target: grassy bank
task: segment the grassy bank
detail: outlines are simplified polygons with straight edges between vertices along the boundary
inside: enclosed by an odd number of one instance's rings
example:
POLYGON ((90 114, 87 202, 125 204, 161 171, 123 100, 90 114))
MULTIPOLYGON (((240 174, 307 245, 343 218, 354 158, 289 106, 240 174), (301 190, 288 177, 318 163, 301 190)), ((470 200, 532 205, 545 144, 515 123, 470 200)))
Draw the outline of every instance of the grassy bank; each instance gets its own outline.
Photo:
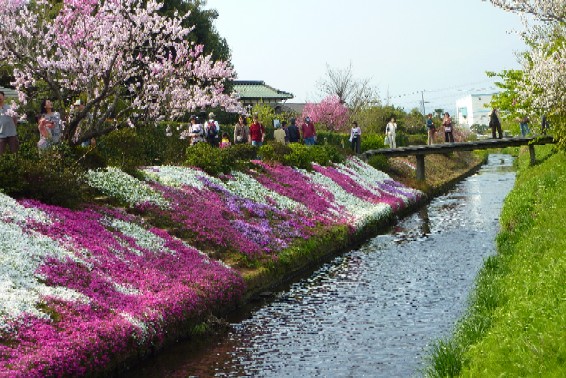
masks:
POLYGON ((566 241, 564 237, 566 229, 566 193, 564 189, 566 182, 566 156, 562 153, 550 156, 550 148, 537 148, 538 164, 533 167, 528 166, 528 150, 521 150, 518 161, 519 171, 515 187, 506 199, 501 217, 501 231, 497 238, 498 254, 486 260, 484 267, 478 276, 476 288, 470 299, 468 312, 458 325, 451 340, 437 342, 434 348, 431 364, 427 373, 432 376, 566 376, 566 241))

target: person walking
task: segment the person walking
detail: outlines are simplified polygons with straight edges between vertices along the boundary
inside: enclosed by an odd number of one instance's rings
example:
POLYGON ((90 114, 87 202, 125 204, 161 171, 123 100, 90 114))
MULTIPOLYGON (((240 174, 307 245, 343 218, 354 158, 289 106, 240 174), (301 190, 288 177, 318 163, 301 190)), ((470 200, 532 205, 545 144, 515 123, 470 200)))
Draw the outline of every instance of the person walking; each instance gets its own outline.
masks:
POLYGON ((361 129, 358 124, 357 121, 353 121, 349 140, 351 144, 351 150, 357 154, 360 154, 361 146, 361 129))
POLYGON ((241 115, 240 115, 238 119, 238 123, 235 125, 234 132, 234 144, 244 144, 248 143, 249 137, 249 129, 247 125, 245 116, 241 115))
POLYGON ((436 129, 434 123, 432 119, 432 115, 430 112, 427 116, 426 124, 428 137, 427 141, 427 145, 433 145, 434 143, 434 136, 436 132, 436 129))
POLYGON ((298 126, 296 124, 296 119, 291 117, 290 122, 291 124, 287 127, 289 143, 298 143, 300 140, 300 134, 298 126))
POLYGON ((396 148, 396 133, 397 125, 394 117, 393 116, 387 125, 386 124, 385 135, 387 140, 387 144, 388 144, 390 148, 396 148))
POLYGON ((530 130, 528 125, 530 121, 528 117, 526 116, 525 116, 520 119, 520 127, 521 135, 524 139, 530 132, 530 130))
POLYGON ((249 129, 249 141, 252 145, 257 147, 261 147, 264 141, 265 137, 265 129, 263 125, 259 121, 258 115, 254 114, 252 123, 249 129))
POLYGON ((454 143, 453 128, 452 120, 448 112, 445 112, 442 124, 444 128, 445 137, 445 141, 446 143, 451 142, 449 143, 454 143))
POLYGON ((497 108, 493 108, 489 116, 490 117, 489 126, 492 130, 492 138, 496 140, 496 130, 498 135, 498 139, 502 139, 502 129, 498 111, 497 108))
POLYGON ((16 153, 19 148, 19 141, 17 135, 16 125, 18 121, 18 118, 14 111, 7 105, 5 105, 5 93, 0 90, 0 156, 4 154, 8 147, 11 153, 16 153))
POLYGON ((301 126, 301 130, 302 138, 304 142, 305 145, 311 146, 315 144, 316 140, 316 132, 314 124, 309 116, 305 117, 304 122, 301 126))

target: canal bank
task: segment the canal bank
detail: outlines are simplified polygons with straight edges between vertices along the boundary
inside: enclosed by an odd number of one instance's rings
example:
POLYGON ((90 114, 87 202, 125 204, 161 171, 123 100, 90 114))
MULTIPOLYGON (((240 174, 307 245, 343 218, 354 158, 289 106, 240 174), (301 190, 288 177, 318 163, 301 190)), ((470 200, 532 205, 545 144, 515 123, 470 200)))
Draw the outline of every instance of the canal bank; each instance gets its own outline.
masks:
MULTIPOLYGON (((484 257, 494 252, 494 248, 485 248, 496 236, 498 209, 505 196, 505 189, 496 194, 488 191, 503 185, 497 175, 481 182, 474 176, 448 196, 435 198, 426 212, 413 213, 379 236, 325 263, 313 274, 291 284, 287 290, 276 293, 274 300, 248 314, 243 314, 240 321, 232 324, 232 330, 223 341, 204 351, 178 346, 169 351, 162 372, 148 371, 145 376, 208 376, 216 374, 223 376, 253 375, 268 376, 348 375, 376 374, 406 376, 407 369, 423 368, 415 356, 423 356, 423 347, 439 333, 446 334, 463 310, 466 297, 484 257), (199 356, 196 361, 179 362, 174 355, 199 356), (481 188, 487 188, 488 192, 480 193, 481 188), (468 193, 465 198, 458 190, 468 193), (457 253, 461 248, 465 256, 457 253), (312 360, 319 355, 322 360, 312 360)), ((513 175, 510 160, 506 158, 505 174, 513 175)), ((506 181, 507 191, 512 187, 512 181, 506 181)), ((489 164, 499 164, 499 158, 489 164)), ((132 376, 143 374, 136 370, 132 376)))
POLYGON ((451 336, 436 343, 428 370, 432 376, 536 376, 562 377, 566 375, 566 242, 564 236, 566 232, 566 194, 564 190, 566 175, 566 157, 563 152, 555 153, 549 147, 540 155, 536 166, 530 166, 528 153, 524 150, 519 157, 519 170, 516 185, 506 200, 501 217, 501 231, 497 239, 497 255, 488 259, 478 276, 476 287, 470 298, 469 307, 451 336))
POLYGON ((112 364, 101 370, 101 374, 106 375, 110 374, 120 376, 139 363, 160 355, 164 355, 169 348, 184 340, 196 344, 214 334, 225 330, 225 319, 236 311, 282 285, 292 282, 302 275, 313 271, 332 258, 380 233, 400 218, 416 211, 437 195, 446 191, 462 179, 476 172, 485 160, 485 156, 472 153, 461 153, 435 157, 434 163, 427 165, 429 182, 423 185, 414 181, 414 170, 409 158, 400 163, 406 170, 395 169, 395 164, 400 164, 393 158, 392 164, 393 168, 389 173, 393 178, 409 187, 413 186, 425 193, 419 199, 385 217, 381 217, 378 221, 368 223, 353 234, 349 227, 339 226, 326 230, 326 233, 317 233, 316 237, 304 241, 304 245, 299 244, 287 249, 268 265, 263 265, 257 268, 245 267, 235 267, 245 281, 246 289, 241 300, 233 306, 214 307, 213 311, 203 310, 198 317, 191 317, 169 327, 161 339, 150 348, 132 350, 126 358, 121 358, 117 364, 112 364))
POLYGON ((477 172, 487 160, 487 153, 483 151, 478 153, 463 152, 446 156, 442 155, 436 155, 430 156, 426 168, 427 182, 417 182, 415 177, 416 158, 390 159, 390 168, 387 172, 393 179, 406 185, 422 191, 425 195, 417 202, 388 217, 368 225, 356 233, 352 234, 344 227, 338 227, 325 235, 321 235, 314 240, 304 241, 310 245, 306 248, 299 246, 288 250, 285 255, 268 268, 264 268, 241 271, 247 285, 244 303, 258 298, 263 293, 270 292, 275 288, 285 284, 316 269, 323 263, 345 251, 356 247, 385 230, 400 219, 417 211, 438 196, 450 190, 459 182, 477 172))
POLYGON ((315 166, 309 171, 251 161, 249 169, 218 178, 191 167, 142 167, 146 179, 140 179, 114 168, 89 173, 89 184, 101 189, 116 201, 73 209, 0 195, 0 221, 3 255, 2 273, 9 278, 9 285, 3 286, 1 315, 2 345, 1 371, 8 375, 29 376, 77 375, 115 372, 130 361, 137 361, 188 335, 201 335, 209 314, 223 315, 232 308, 244 290, 243 273, 234 267, 251 270, 263 266, 272 271, 279 261, 292 261, 284 252, 297 242, 304 257, 309 255, 309 248, 336 245, 346 233, 360 236, 368 227, 424 200, 421 193, 395 182, 388 176, 355 159, 333 166, 315 166))

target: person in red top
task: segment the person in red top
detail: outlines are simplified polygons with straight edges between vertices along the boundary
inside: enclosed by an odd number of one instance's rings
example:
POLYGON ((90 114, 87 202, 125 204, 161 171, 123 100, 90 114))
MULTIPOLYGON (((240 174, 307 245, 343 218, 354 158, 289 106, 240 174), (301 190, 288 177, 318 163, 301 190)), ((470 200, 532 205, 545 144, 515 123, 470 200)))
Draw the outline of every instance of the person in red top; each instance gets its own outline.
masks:
POLYGON ((264 141, 265 137, 265 129, 263 125, 259 121, 258 116, 256 113, 253 117, 253 122, 249 128, 249 139, 250 143, 254 146, 261 147, 264 141))
POLYGON ((311 120, 309 116, 305 117, 305 121, 301 126, 301 132, 303 140, 305 145, 314 145, 316 140, 316 133, 315 129, 314 124, 311 120))

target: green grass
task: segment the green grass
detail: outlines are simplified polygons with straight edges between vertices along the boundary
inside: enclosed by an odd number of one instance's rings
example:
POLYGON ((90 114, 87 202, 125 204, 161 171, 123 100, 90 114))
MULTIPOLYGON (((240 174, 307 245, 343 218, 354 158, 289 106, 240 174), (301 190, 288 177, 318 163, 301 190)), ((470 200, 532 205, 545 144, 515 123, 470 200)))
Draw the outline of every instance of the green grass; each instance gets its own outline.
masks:
POLYGON ((520 169, 515 187, 506 199, 501 217, 501 231, 497 238, 498 254, 486 260, 484 267, 478 276, 476 289, 471 295, 467 314, 459 323, 451 340, 438 341, 433 347, 426 373, 430 376, 519 376, 526 377, 530 376, 561 377, 566 376, 566 237, 566 157, 565 153, 550 155, 550 148, 537 147, 537 163, 533 168, 528 165, 528 150, 520 152, 518 165, 520 169))

